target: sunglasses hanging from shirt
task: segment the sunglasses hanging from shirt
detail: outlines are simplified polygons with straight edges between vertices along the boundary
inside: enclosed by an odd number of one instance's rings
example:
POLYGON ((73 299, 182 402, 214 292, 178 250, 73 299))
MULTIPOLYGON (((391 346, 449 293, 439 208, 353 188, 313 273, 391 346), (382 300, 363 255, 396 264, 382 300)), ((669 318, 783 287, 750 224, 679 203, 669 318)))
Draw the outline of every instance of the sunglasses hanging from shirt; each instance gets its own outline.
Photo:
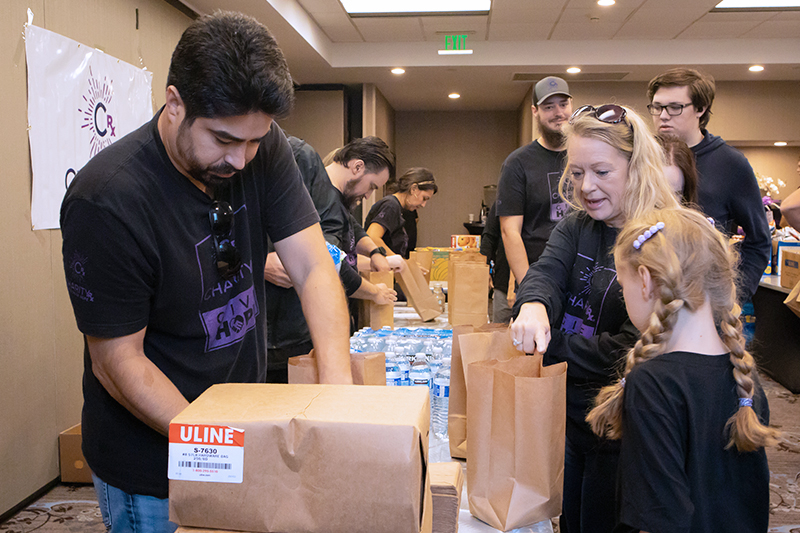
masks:
POLYGON ((222 201, 214 201, 209 211, 209 218, 211 226, 215 259, 218 273, 223 279, 228 280, 234 277, 239 271, 242 265, 241 254, 233 244, 232 237, 234 222, 234 213, 230 203, 222 201))

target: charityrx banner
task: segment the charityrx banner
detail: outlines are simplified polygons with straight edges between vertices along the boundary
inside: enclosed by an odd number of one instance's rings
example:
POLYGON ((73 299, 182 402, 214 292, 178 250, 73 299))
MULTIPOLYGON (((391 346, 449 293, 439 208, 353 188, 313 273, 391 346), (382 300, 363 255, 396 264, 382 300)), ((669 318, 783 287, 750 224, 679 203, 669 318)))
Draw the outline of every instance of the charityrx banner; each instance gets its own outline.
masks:
POLYGON ((25 28, 25 42, 28 76, 28 117, 31 160, 33 179, 31 212, 33 229, 50 229, 59 227, 60 206, 69 183, 88 160, 104 148, 140 126, 152 117, 152 73, 119 60, 101 51, 28 23, 25 28))

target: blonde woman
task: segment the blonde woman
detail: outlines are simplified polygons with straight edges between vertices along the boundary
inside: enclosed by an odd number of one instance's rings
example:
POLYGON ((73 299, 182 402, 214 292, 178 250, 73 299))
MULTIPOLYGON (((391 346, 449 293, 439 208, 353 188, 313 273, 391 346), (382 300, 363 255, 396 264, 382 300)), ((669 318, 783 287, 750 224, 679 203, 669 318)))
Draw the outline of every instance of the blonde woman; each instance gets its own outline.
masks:
POLYGON ((564 130, 567 138, 567 165, 559 185, 560 193, 574 210, 554 228, 543 254, 530 268, 518 289, 511 328, 512 340, 525 353, 543 352, 546 364, 568 361, 566 450, 563 511, 560 526, 566 533, 611 532, 615 523, 615 479, 619 448, 618 443, 595 436, 584 419, 598 390, 613 381, 615 365, 636 340, 637 332, 628 319, 614 267, 612 250, 619 230, 627 221, 657 208, 678 207, 678 201, 664 174, 664 152, 651 133, 650 125, 629 108, 610 104, 597 107, 583 106, 575 112, 564 130))

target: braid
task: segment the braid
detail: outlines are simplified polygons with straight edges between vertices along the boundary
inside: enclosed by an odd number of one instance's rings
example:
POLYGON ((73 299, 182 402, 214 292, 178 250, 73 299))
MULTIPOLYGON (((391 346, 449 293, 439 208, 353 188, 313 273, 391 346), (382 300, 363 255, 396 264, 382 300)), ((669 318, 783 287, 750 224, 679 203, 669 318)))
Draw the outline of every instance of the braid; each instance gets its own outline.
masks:
MULTIPOLYGON (((734 309, 724 312, 720 323, 721 337, 730 351, 730 360, 733 365, 733 375, 737 385, 737 391, 739 398, 746 398, 752 400, 755 386, 751 373, 755 367, 752 355, 744 349, 745 342, 742 333, 742 325, 734 309)), ((780 432, 774 429, 763 425, 759 420, 752 406, 740 406, 727 422, 725 427, 730 436, 726 449, 730 448, 735 445, 739 452, 750 452, 762 447, 776 445, 780 439, 780 432)))

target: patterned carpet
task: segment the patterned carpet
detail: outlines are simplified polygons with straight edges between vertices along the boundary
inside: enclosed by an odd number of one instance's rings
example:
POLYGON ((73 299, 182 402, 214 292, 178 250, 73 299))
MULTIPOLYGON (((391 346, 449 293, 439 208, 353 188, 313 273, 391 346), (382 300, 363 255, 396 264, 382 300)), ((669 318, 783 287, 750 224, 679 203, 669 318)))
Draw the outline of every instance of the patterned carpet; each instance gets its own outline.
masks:
MULTIPOLYGON (((782 430, 786 438, 786 443, 767 451, 771 473, 771 498, 770 533, 800 533, 800 394, 792 394, 783 387, 765 376, 761 379, 770 404, 772 425, 782 430)), ((36 531, 40 533, 101 533, 105 531, 93 488, 89 485, 60 484, 34 503, 0 525, 0 532, 17 533, 28 533, 36 531)))

